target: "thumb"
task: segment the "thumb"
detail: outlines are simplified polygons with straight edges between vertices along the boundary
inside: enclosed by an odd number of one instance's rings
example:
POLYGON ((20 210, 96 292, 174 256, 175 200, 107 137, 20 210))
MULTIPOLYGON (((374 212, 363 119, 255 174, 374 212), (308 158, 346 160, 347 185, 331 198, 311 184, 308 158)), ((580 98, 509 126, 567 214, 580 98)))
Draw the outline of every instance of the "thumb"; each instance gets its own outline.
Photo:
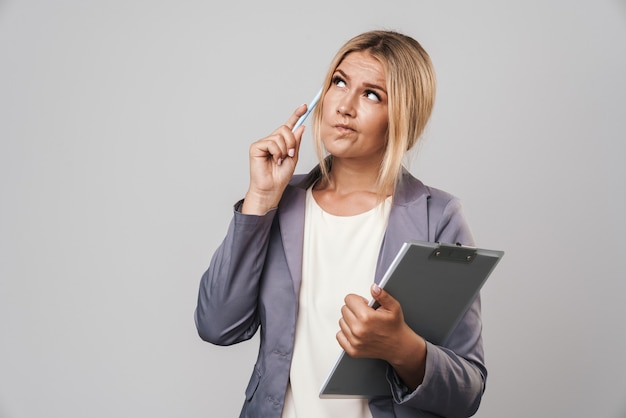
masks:
POLYGON ((372 296, 381 307, 388 309, 394 307, 397 302, 390 294, 380 287, 375 282, 371 287, 370 291, 372 296))
POLYGON ((379 305, 378 309, 382 308, 388 312, 398 312, 402 313, 402 308, 396 298, 394 298, 391 294, 381 287, 374 283, 370 289, 372 296, 380 306, 379 305))

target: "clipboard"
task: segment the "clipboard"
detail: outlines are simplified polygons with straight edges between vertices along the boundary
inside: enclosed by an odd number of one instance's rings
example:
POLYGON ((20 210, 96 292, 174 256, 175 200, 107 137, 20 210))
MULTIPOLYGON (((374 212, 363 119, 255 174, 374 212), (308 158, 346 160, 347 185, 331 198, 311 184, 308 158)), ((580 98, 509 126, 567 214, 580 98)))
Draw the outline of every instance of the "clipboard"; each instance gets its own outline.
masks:
MULTIPOLYGON (((485 282, 504 254, 503 251, 482 249, 466 246, 415 241, 403 243, 403 245, 383 277, 379 285, 400 302, 406 323, 417 333, 426 340, 436 345, 444 345, 446 341, 476 297, 485 282)), ((371 398, 391 395, 389 384, 386 377, 388 363, 383 360, 367 358, 353 358, 342 351, 320 390, 319 398, 371 398)), ((377 307, 372 299, 370 306, 377 307)))

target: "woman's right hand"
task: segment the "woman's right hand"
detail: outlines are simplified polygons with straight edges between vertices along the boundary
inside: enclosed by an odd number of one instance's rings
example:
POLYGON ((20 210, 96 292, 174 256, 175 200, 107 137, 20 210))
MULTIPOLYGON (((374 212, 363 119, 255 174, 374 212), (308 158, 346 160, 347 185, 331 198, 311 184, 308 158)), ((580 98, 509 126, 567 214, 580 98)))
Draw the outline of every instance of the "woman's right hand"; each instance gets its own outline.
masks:
POLYGON ((294 133, 292 130, 300 116, 306 112, 307 105, 300 105, 285 123, 268 136, 253 143, 250 147, 250 181, 249 188, 245 196, 241 212, 245 214, 263 215, 277 206, 287 185, 292 177, 297 163, 300 143, 304 130, 304 126, 300 126, 294 133))

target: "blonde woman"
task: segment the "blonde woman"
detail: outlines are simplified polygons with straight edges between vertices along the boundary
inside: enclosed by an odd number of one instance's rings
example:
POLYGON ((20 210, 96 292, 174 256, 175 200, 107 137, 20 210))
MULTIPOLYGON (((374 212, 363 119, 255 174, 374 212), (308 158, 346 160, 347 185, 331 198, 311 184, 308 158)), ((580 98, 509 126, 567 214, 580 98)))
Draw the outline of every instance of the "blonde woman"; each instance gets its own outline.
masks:
POLYGON ((320 164, 307 175, 294 175, 304 126, 291 132, 298 118, 306 111, 306 105, 299 106, 283 126, 250 146, 250 184, 244 199, 236 204, 229 229, 201 281, 195 320, 201 338, 212 343, 227 346, 250 338, 260 329, 261 335, 258 359, 246 391, 241 417, 465 417, 474 414, 480 403, 487 374, 483 359, 479 297, 474 302, 444 347, 433 345, 411 330, 404 321, 400 304, 377 285, 402 244, 409 240, 474 244, 457 198, 421 183, 402 167, 403 158, 421 136, 432 110, 435 94, 435 78, 430 58, 416 40, 396 32, 374 31, 355 36, 340 49, 330 66, 314 116, 313 133, 320 164), (392 397, 372 399, 319 399, 318 390, 342 348, 351 356, 383 359, 389 363, 387 376, 392 397), (370 296, 381 305, 376 311, 367 305, 370 296))

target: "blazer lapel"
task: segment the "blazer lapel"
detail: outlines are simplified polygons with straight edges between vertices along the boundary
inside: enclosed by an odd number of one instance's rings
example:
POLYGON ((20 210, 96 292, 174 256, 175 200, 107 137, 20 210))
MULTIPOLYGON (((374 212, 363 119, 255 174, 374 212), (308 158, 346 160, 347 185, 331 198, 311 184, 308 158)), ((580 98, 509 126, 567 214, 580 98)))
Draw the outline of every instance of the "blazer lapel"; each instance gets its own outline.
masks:
POLYGON ((288 268, 294 284, 294 290, 297 297, 299 293, 302 275, 302 268, 305 213, 306 191, 319 177, 319 167, 315 167, 308 175, 296 175, 289 186, 285 189, 278 210, 279 226, 288 268))
POLYGON ((288 268, 294 284, 294 289, 297 296, 300 287, 302 272, 302 255, 304 232, 305 196, 306 191, 296 187, 291 187, 283 196, 278 212, 280 231, 288 268), (280 210, 283 206, 287 210, 280 210))
POLYGON ((414 240, 423 241, 428 241, 428 204, 429 194, 427 188, 407 171, 403 170, 395 195, 388 222, 387 228, 377 263, 375 282, 379 283, 398 252, 405 242, 414 240))

